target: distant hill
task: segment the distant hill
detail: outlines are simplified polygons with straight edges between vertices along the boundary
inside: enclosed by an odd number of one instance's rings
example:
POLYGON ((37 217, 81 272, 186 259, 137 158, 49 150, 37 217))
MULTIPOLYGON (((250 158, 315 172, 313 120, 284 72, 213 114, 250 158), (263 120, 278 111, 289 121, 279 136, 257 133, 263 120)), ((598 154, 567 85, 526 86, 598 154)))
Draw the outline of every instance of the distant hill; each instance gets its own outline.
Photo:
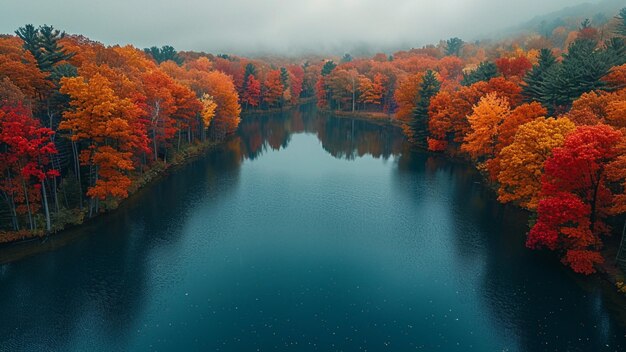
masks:
POLYGON ((626 3, 622 0, 604 0, 599 2, 585 3, 578 5, 564 8, 560 10, 543 15, 537 16, 530 20, 500 32, 497 37, 504 37, 522 33, 535 32, 547 36, 556 28, 560 26, 564 26, 571 30, 576 29, 584 19, 589 18, 594 26, 599 26, 604 24, 616 15, 622 7, 626 7, 626 3))

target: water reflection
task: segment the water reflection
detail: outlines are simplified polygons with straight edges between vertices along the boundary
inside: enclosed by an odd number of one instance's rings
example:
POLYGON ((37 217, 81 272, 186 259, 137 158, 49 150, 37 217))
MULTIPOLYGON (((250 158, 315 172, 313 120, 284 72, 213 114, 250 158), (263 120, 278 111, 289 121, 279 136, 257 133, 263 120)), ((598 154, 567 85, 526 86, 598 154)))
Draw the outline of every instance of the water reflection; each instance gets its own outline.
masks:
POLYGON ((324 150, 336 158, 351 160, 355 158, 370 155, 376 158, 388 159, 391 155, 399 155, 405 145, 400 129, 392 126, 374 124, 366 121, 335 117, 320 112, 312 105, 305 105, 296 110, 251 117, 242 121, 238 135, 241 145, 241 152, 246 159, 255 159, 268 150, 278 150, 286 148, 289 144, 292 135, 300 133, 315 134, 321 143, 324 150))
POLYGON ((497 204, 492 191, 482 185, 480 174, 466 164, 408 148, 398 128, 321 114, 311 105, 295 111, 245 118, 237 134, 202 158, 188 164, 132 198, 117 211, 40 245, 33 244, 0 253, 0 296, 0 350, 166 350, 176 348, 203 350, 247 350, 264 349, 331 350, 366 348, 373 350, 403 350, 418 348, 448 351, 485 350, 533 351, 556 350, 581 351, 624 351, 624 327, 612 316, 604 292, 592 281, 584 290, 551 255, 526 250, 523 246, 528 217, 524 212, 497 204), (32 254, 46 248, 57 249, 14 261, 17 252, 32 254), (296 348, 293 341, 315 343, 296 348))
POLYGON ((607 299, 596 278, 584 279, 577 277, 562 266, 552 254, 527 250, 524 245, 526 232, 528 228, 529 214, 512 206, 503 206, 496 201, 494 192, 483 184, 481 175, 474 169, 463 163, 423 153, 406 151, 402 154, 398 163, 398 172, 394 178, 399 193, 409 196, 420 206, 427 206, 427 191, 418 185, 430 185, 431 189, 446 190, 436 197, 451 197, 448 219, 454 224, 449 227, 454 233, 449 243, 454 245, 456 266, 462 270, 461 281, 468 282, 480 277, 480 300, 491 313, 495 330, 509 340, 515 340, 520 351, 562 350, 573 351, 623 351, 626 347, 626 328, 610 316, 607 299), (580 280, 587 280, 585 289, 581 290, 580 280))
MULTIPOLYGON (((49 252, 24 260, 5 264, 0 267, 0 310, 3 318, 0 324, 0 351, 16 351, 28 346, 25 350, 66 350, 68 342, 76 340, 78 336, 91 336, 96 330, 104 341, 124 340, 131 332, 129 328, 146 303, 146 283, 152 270, 147 259, 153 252, 173 249, 184 233, 181 228, 189 211, 204 194, 211 194, 218 200, 238 185, 239 155, 232 147, 238 144, 230 142, 219 152, 208 156, 209 162, 202 160, 193 162, 180 172, 153 185, 113 213, 96 219, 82 227, 58 238, 52 238, 47 246, 56 247, 54 241, 61 242, 62 251, 49 252), (67 242, 66 236, 72 238, 70 246, 67 242), (81 233, 77 239, 73 232, 81 233)), ((39 250, 31 245, 20 249, 27 253, 39 250)), ((74 346, 74 350, 95 350, 89 346, 74 346)))

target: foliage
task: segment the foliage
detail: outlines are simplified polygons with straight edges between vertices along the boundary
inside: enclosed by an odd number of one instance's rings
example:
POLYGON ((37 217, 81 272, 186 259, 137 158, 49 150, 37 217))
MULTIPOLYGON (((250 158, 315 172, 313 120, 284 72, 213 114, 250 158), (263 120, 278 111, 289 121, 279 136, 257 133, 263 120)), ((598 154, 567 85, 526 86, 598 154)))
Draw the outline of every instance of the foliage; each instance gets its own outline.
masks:
POLYGON ((172 46, 166 45, 160 48, 155 46, 148 48, 144 49, 144 52, 152 57, 159 64, 169 60, 174 62, 179 65, 183 64, 183 60, 178 56, 177 52, 172 46))
POLYGON ((500 163, 499 172, 497 179, 500 184, 498 191, 498 199, 502 202, 518 202, 522 207, 532 210, 536 209, 540 194, 544 163, 551 155, 554 148, 561 146, 566 135, 574 130, 575 126, 572 122, 565 118, 558 119, 539 117, 534 120, 522 125, 518 128, 512 143, 502 149, 499 155, 500 163))
POLYGON ((448 57, 453 55, 458 57, 460 54, 461 48, 463 47, 464 43, 460 38, 454 37, 455 38, 451 38, 446 41, 446 46, 445 53, 448 57))
POLYGON ((595 272, 594 265, 604 261, 599 252, 602 245, 600 236, 608 233, 609 229, 604 220, 609 213, 613 202, 614 195, 607 182, 606 166, 617 157, 619 152, 617 145, 624 136, 609 126, 603 125, 579 127, 566 138, 563 146, 554 149, 552 155, 545 163, 545 174, 542 180, 542 199, 539 203, 537 221, 528 235, 527 245, 532 248, 545 247, 552 250, 558 250, 564 253, 563 262, 579 273, 589 274, 595 272))
POLYGON ((476 69, 471 71, 468 73, 463 73, 463 78, 461 84, 465 86, 469 86, 475 83, 482 81, 488 81, 498 75, 498 69, 495 63, 490 62, 486 61, 480 63, 476 69))

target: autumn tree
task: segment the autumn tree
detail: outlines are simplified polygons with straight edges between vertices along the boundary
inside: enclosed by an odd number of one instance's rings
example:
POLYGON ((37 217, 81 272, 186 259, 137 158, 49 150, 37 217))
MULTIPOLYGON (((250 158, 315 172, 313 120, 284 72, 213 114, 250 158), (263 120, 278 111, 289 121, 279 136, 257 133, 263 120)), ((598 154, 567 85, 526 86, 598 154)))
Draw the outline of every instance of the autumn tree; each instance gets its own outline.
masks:
POLYGON ((524 56, 517 57, 511 58, 504 57, 497 59, 495 62, 499 72, 507 79, 515 78, 519 79, 523 78, 526 74, 532 67, 530 60, 524 56))
POLYGON ((513 143, 516 134, 519 127, 534 120, 539 117, 543 117, 547 116, 547 111, 540 103, 534 102, 532 103, 525 103, 511 110, 509 114, 504 119, 497 127, 497 134, 495 146, 493 150, 493 157, 485 162, 485 166, 488 172, 489 179, 496 183, 500 170, 501 163, 500 156, 502 149, 513 143))
POLYGON ((607 84, 607 90, 610 91, 618 90, 626 88, 626 64, 621 65, 613 67, 606 76, 601 79, 607 84))
POLYGON ((463 71, 464 66, 464 62, 459 58, 455 56, 447 56, 438 61, 438 72, 441 77, 442 81, 448 81, 457 82, 461 79, 463 71))
POLYGON ((507 99, 498 97, 495 93, 489 93, 480 99, 478 103, 474 105, 472 114, 467 117, 470 127, 470 131, 464 138, 464 142, 461 149, 466 152, 475 160, 483 160, 494 156, 499 127, 510 113, 510 106, 507 99))
POLYGON ((304 79, 304 71, 302 67, 298 65, 291 65, 286 68, 288 69, 290 79, 289 77, 290 84, 289 86, 292 100, 291 103, 296 104, 299 100, 301 95, 302 95, 304 79))
POLYGON ((398 105, 398 109, 396 113, 396 118, 406 124, 410 121, 418 99, 418 92, 424 76, 421 72, 416 74, 408 75, 399 81, 399 83, 394 95, 395 100, 398 105))
POLYGON ((239 101, 238 93, 231 77, 219 71, 214 71, 207 74, 204 79, 206 84, 207 92, 214 100, 217 105, 215 112, 215 116, 212 122, 212 131, 218 137, 233 133, 237 130, 240 120, 241 107, 239 101))
POLYGON ((575 125, 566 118, 555 119, 539 117, 534 120, 519 127, 516 133, 512 144, 503 148, 499 155, 500 163, 500 171, 497 177, 500 187, 498 191, 498 200, 504 203, 515 202, 527 209, 534 210, 539 202, 544 163, 552 154, 553 149, 562 145, 566 135, 575 129, 575 125))
POLYGON ((61 92, 70 96, 72 109, 64 112, 62 121, 59 128, 70 132, 70 140, 80 142, 85 146, 80 152, 79 158, 82 166, 89 166, 90 184, 87 194, 92 200, 90 208, 90 214, 99 211, 99 200, 104 200, 110 197, 117 198, 126 198, 132 181, 127 174, 134 169, 132 158, 134 150, 149 150, 146 144, 145 129, 130 128, 143 113, 130 99, 116 96, 109 81, 103 76, 97 74, 88 80, 81 77, 65 78, 61 79, 61 92))
POLYGON ((368 78, 364 76, 360 76, 358 79, 358 102, 363 105, 370 104, 376 104, 377 101, 378 103, 380 98, 375 95, 372 81, 368 78))
POLYGON ((551 157, 545 161, 545 172, 542 182, 542 199, 538 206, 537 221, 528 235, 527 246, 531 248, 539 248, 543 247, 563 253, 562 261, 578 273, 590 274, 595 272, 595 265, 604 262, 599 251, 602 245, 601 236, 609 233, 609 228, 603 221, 608 215, 613 202, 614 195, 607 182, 606 166, 618 156, 618 144, 623 137, 622 133, 606 125, 580 126, 566 137, 563 146, 554 149, 551 157))
POLYGON ((217 107, 217 105, 214 100, 211 96, 205 93, 201 98, 202 109, 200 114, 201 114, 204 129, 208 129, 212 121, 215 116, 215 112, 217 107))
POLYGON ((12 225, 15 231, 20 229, 18 214, 28 214, 29 230, 36 230, 37 225, 34 217, 42 202, 45 217, 46 231, 51 231, 51 218, 47 192, 49 179, 59 176, 58 171, 52 168, 50 164, 51 157, 58 152, 50 139, 54 133, 51 129, 41 126, 40 122, 32 117, 26 108, 19 104, 15 106, 5 105, 0 108, 0 193, 7 204, 10 211, 12 225))
POLYGON ((317 106, 320 108, 327 108, 329 104, 328 99, 328 92, 326 86, 326 79, 324 76, 320 76, 315 85, 315 93, 317 100, 317 106))
POLYGON ((281 80, 281 72, 278 70, 273 70, 268 72, 264 83, 263 102, 267 104, 268 107, 273 107, 278 106, 281 102, 282 97, 284 89, 283 84, 281 80))
POLYGON ((171 77, 158 70, 154 70, 143 75, 143 85, 145 93, 146 101, 145 105, 147 109, 146 113, 149 118, 149 129, 152 146, 152 150, 154 161, 158 160, 160 145, 166 143, 173 138, 177 131, 176 122, 172 116, 175 112, 177 108, 175 98, 172 93, 171 89, 174 83, 171 77))
POLYGON ((574 101, 570 110, 567 115, 572 121, 579 125, 592 125, 600 123, 607 124, 619 129, 626 128, 626 88, 615 92, 594 91, 582 94, 578 99, 574 101))
POLYGON ((13 87, 17 87, 21 93, 31 100, 36 100, 45 92, 51 88, 51 83, 46 79, 47 75, 40 70, 37 65, 37 61, 29 51, 22 48, 20 44, 20 40, 16 38, 0 38, 0 80, 5 81, 6 89, 17 92, 13 87))
POLYGON ((429 109, 429 131, 433 140, 437 140, 442 142, 453 141, 460 143, 469 132, 471 128, 467 118, 472 112, 473 106, 485 95, 489 93, 495 93, 500 97, 508 99, 510 105, 514 107, 521 103, 521 88, 515 83, 500 77, 496 77, 487 82, 482 81, 474 84, 468 87, 461 87, 458 91, 452 92, 441 91, 432 98, 429 109))
POLYGON ((259 106, 261 98, 261 85, 260 81, 256 79, 254 75, 250 74, 248 77, 244 94, 242 98, 242 102, 247 106, 255 107, 259 106))

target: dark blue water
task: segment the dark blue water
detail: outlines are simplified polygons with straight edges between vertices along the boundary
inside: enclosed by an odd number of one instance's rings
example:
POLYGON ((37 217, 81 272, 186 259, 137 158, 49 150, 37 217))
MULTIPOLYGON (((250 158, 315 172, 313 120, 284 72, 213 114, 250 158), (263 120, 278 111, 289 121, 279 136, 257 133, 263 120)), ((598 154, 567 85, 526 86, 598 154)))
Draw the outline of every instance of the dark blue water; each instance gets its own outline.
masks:
POLYGON ((178 170, 125 203, 119 210, 42 244, 1 251, 0 282, 0 351, 166 351, 170 350, 247 351, 626 351, 626 329, 616 320, 619 311, 594 279, 582 285, 551 255, 524 249, 527 214, 499 205, 472 167, 436 156, 410 151, 397 128, 323 115, 308 107, 296 112, 248 118, 242 124, 238 136, 207 155, 178 170))

